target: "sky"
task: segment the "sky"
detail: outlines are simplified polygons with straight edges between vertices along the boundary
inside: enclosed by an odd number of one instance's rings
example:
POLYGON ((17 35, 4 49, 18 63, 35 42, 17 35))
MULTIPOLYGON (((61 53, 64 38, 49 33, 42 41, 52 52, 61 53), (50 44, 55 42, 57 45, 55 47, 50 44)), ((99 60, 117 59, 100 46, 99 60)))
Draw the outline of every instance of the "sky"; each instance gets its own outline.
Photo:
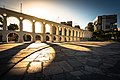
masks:
POLYGON ((110 15, 117 14, 117 26, 120 27, 120 0, 0 0, 0 7, 4 7, 3 6, 8 9, 14 10, 20 12, 20 7, 22 2, 22 13, 23 13, 35 16, 41 18, 46 19, 52 21, 58 22, 69 21, 73 21, 73 26, 76 25, 80 25, 80 26, 83 30, 87 25, 88 23, 93 21, 94 20, 96 16, 106 15, 110 15))

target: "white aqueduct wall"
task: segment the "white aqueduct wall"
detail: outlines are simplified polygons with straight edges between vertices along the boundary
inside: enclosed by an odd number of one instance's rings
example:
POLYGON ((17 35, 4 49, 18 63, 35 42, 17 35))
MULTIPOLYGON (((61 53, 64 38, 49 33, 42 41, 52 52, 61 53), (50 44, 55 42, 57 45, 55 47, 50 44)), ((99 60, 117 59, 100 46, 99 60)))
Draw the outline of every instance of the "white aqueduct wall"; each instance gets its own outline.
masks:
POLYGON ((80 29, 65 25, 51 21, 39 18, 32 16, 17 12, 2 8, 0 8, 0 14, 3 19, 3 28, 4 29, 0 30, 1 42, 8 42, 8 36, 10 33, 14 33, 18 35, 18 41, 16 42, 24 42, 23 36, 26 35, 24 34, 30 35, 31 39, 31 42, 33 42, 37 40, 39 39, 42 42, 47 42, 45 41, 54 42, 74 42, 82 40, 80 39, 91 38, 92 34, 90 31, 88 31, 80 29), (11 17, 15 17, 13 18, 17 19, 18 23, 17 23, 19 27, 19 30, 16 31, 10 30, 7 29, 8 23, 7 25, 8 21, 8 19, 11 17), (27 21, 31 23, 31 25, 29 27, 25 24, 22 22, 27 21), (24 30, 24 27, 30 28, 32 29, 28 29, 31 31, 24 30), (38 24, 40 25, 35 25, 38 24), (46 31, 49 30, 48 32, 46 31), (49 31, 49 35, 48 33, 49 31), (50 27, 47 27, 48 26, 50 27), (50 29, 47 29, 48 28, 50 29), (41 30, 38 30, 39 29, 41 30), (38 36, 38 39, 37 38, 38 36))

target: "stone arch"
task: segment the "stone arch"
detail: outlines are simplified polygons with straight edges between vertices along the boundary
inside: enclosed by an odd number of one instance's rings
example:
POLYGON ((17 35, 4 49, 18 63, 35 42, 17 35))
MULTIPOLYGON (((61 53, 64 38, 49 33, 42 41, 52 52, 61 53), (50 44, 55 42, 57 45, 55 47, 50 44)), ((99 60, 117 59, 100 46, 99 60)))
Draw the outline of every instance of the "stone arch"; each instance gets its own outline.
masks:
POLYGON ((64 32, 64 36, 67 36, 67 29, 65 27, 64 32))
POLYGON ((74 41, 77 41, 76 37, 74 37, 74 41))
POLYGON ((0 42, 2 42, 2 33, 0 33, 0 42))
POLYGON ((62 28, 60 26, 58 30, 59 30, 59 35, 62 35, 62 28))
POLYGON ((59 36, 61 37, 59 38, 60 42, 64 42, 64 37, 63 36, 59 36))
POLYGON ((32 42, 33 40, 33 36, 31 34, 27 33, 23 35, 23 38, 24 42, 32 42))
POLYGON ((70 41, 73 41, 73 37, 70 37, 70 41))
POLYGON ((42 33, 42 27, 43 27, 42 23, 37 21, 36 23, 35 21, 35 33, 42 33))
POLYGON ((79 36, 77 37, 80 37, 81 33, 82 32, 79 32, 79 36))
POLYGON ((76 37, 78 37, 78 31, 76 31, 76 37))
POLYGON ((42 39, 41 35, 36 35, 35 37, 36 41, 42 41, 42 39))
POLYGON ((16 32, 11 32, 9 33, 8 33, 6 37, 7 37, 7 42, 19 42, 20 38, 20 35, 16 32))
POLYGON ((58 38, 59 40, 58 36, 54 36, 53 38, 53 42, 58 42, 58 38))
POLYGON ((78 36, 77 41, 80 41, 80 38, 78 36))
POLYGON ((25 19, 22 21, 23 25, 23 31, 32 32, 32 21, 28 20, 29 19, 25 19))
POLYGON ((52 37, 50 35, 46 35, 46 41, 52 41, 52 37))
POLYGON ((68 42, 70 40, 69 37, 65 37, 65 43, 67 41, 68 42))
POLYGON ((69 28, 69 36, 71 36, 71 30, 69 28))
POLYGON ((80 36, 82 39, 83 35, 83 31, 81 31, 81 34, 80 36))
MULTIPOLYGON (((11 24, 17 24, 19 29, 17 31, 21 30, 20 29, 19 23, 20 24, 19 18, 13 16, 9 16, 8 18, 7 16, 7 26, 9 26, 11 24)), ((8 31, 8 28, 7 29, 8 31)))
POLYGON ((53 34, 56 35, 56 26, 52 26, 53 28, 52 27, 53 31, 53 34))
POLYGON ((2 15, 0 15, 0 30, 3 30, 3 21, 4 19, 2 15))
POLYGON ((45 24, 45 33, 47 34, 51 34, 50 29, 51 28, 50 24, 45 24))
POLYGON ((74 33, 75 31, 73 29, 73 36, 74 38, 74 33))

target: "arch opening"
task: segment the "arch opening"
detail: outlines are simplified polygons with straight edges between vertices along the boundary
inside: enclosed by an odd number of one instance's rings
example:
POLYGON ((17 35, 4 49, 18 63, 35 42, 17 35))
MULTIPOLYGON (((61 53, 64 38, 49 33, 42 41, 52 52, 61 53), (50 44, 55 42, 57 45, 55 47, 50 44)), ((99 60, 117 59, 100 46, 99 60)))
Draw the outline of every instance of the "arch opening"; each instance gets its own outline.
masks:
POLYGON ((32 40, 32 36, 29 34, 24 34, 23 37, 24 42, 31 42, 32 40))
POLYGON ((60 42, 63 42, 65 40, 63 39, 65 38, 61 37, 59 38, 60 42))
POLYGON ((54 36, 53 40, 56 41, 57 38, 54 36))
POLYGON ((36 41, 41 41, 41 36, 40 35, 36 35, 35 39, 36 37, 36 41))
POLYGON ((10 16, 12 17, 8 17, 7 20, 7 30, 14 30, 19 31, 20 29, 20 25, 19 27, 20 22, 18 18, 14 17, 10 16))
POLYGON ((0 30, 3 30, 3 21, 4 19, 2 15, 0 15, 0 30))
POLYGON ((62 29, 63 28, 59 27, 59 35, 62 35, 62 29))
POLYGON ((74 29, 73 31, 73 37, 74 35, 74 29))
POLYGON ((51 25, 47 24, 45 26, 45 32, 46 34, 50 34, 50 26, 51 25))
POLYGON ((46 37, 46 41, 50 41, 50 37, 47 35, 46 37))
POLYGON ((32 24, 30 20, 26 19, 24 20, 23 21, 23 31, 32 32, 32 24))
POLYGON ((8 42, 19 42, 19 35, 16 33, 12 32, 8 34, 7 37, 8 42))
POLYGON ((70 37, 70 41, 73 41, 73 39, 74 38, 70 37))
POLYGON ((35 33, 42 33, 41 29, 42 31, 42 23, 38 22, 35 22, 35 33))
POLYGON ((71 31, 69 29, 69 34, 67 35, 71 36, 71 31))
POLYGON ((64 35, 67 36, 67 29, 65 27, 64 31, 64 35))
POLYGON ((56 28, 57 27, 53 26, 53 34, 56 35, 56 28))

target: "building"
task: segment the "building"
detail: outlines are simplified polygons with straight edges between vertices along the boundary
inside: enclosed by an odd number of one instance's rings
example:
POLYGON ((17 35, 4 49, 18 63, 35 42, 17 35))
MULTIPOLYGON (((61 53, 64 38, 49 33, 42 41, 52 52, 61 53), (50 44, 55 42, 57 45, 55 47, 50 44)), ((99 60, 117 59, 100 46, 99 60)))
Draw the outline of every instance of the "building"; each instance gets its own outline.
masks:
POLYGON ((72 27, 72 21, 69 21, 65 22, 61 22, 61 24, 67 25, 72 27))
POLYGON ((120 31, 120 27, 119 26, 118 31, 120 31))
POLYGON ((117 15, 101 15, 103 16, 98 16, 93 20, 94 30, 94 31, 101 30, 106 31, 110 31, 112 29, 117 28, 117 24, 116 26, 117 20, 117 15))

